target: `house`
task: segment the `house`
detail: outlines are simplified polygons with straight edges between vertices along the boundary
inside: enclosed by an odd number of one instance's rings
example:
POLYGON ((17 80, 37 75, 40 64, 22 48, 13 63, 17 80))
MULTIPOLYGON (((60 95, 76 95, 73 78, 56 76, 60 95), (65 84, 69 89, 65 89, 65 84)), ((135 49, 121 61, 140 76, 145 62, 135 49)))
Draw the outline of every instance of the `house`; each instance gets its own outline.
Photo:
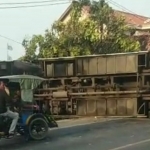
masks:
MULTIPOLYGON (((143 45, 147 45, 142 48, 144 51, 145 49, 150 50, 150 32, 149 34, 150 28, 150 18, 148 17, 135 14, 130 13, 117 10, 114 10, 114 12, 116 15, 117 16, 123 16, 125 19, 125 23, 126 21, 127 25, 137 30, 135 31, 134 35, 136 39, 140 38, 140 42, 143 43, 143 42, 146 44, 143 45), (146 43, 145 43, 145 39, 146 39, 146 43), (142 39, 144 40, 141 40, 142 39)), ((70 18, 70 14, 72 7, 73 3, 71 3, 67 9, 65 11, 60 17, 58 20, 59 21, 66 23, 70 18)), ((90 7, 89 6, 85 6, 82 8, 81 17, 80 19, 82 20, 86 18, 91 14, 89 14, 90 10, 90 7)))
MULTIPOLYGON (((137 29, 138 30, 140 30, 145 31, 150 29, 150 18, 148 17, 143 16, 139 15, 126 12, 115 10, 114 11, 117 16, 119 16, 119 15, 124 17, 126 22, 128 25, 133 27, 137 29)), ((59 21, 61 21, 65 23, 66 22, 70 19, 70 14, 72 7, 73 3, 71 3, 67 9, 65 11, 60 17, 58 20, 59 21)), ((84 6, 82 10, 82 19, 87 18, 89 16, 89 12, 90 10, 89 6, 84 6)))

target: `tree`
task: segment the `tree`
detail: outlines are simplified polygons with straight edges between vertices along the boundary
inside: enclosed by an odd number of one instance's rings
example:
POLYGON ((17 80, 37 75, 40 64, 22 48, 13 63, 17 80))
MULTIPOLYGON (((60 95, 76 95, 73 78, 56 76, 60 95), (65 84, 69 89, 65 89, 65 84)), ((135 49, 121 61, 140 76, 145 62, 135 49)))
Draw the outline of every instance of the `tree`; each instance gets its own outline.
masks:
POLYGON ((93 1, 90 14, 91 14, 91 19, 95 21, 98 25, 99 29, 99 33, 100 39, 98 43, 97 43, 95 47, 96 53, 112 53, 123 52, 138 51, 140 46, 138 41, 137 41, 127 34, 127 33, 131 33, 131 30, 133 30, 129 28, 125 22, 125 18, 124 20, 123 16, 116 16, 115 12, 114 11, 104 0, 99 0, 101 1, 93 1))
POLYGON ((125 52, 138 51, 140 47, 139 42, 126 33, 131 33, 132 29, 127 26, 123 17, 117 15, 111 7, 103 0, 96 1, 84 0, 80 0, 77 2, 73 2, 72 9, 70 15, 70 20, 66 23, 58 21, 54 22, 51 29, 46 31, 44 36, 38 35, 34 35, 31 40, 27 40, 24 45, 26 52, 25 58, 27 59, 36 58, 34 53, 36 48, 36 43, 39 43, 40 47, 40 52, 39 56, 42 57, 74 56, 81 55, 93 54, 106 53, 125 52), (81 20, 83 8, 88 10, 87 15, 89 16, 83 20, 81 20))
MULTIPOLYGON (((42 47, 44 42, 44 37, 41 35, 33 35, 31 39, 27 38, 24 39, 22 43, 23 47, 24 45, 25 51, 25 56, 20 59, 23 59, 27 61, 31 61, 36 58, 35 52, 37 47, 37 45, 38 43, 40 47, 42 47)), ((40 54, 39 55, 40 57, 40 54)))

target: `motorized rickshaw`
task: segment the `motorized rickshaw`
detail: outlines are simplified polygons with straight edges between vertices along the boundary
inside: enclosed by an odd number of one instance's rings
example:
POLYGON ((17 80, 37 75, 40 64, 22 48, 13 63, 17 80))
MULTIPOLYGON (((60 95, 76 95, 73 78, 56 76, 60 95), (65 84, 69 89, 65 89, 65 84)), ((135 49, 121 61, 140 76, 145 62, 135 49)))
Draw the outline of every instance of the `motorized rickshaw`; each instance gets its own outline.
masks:
MULTIPOLYGON (((4 76, 0 77, 0 81, 4 81, 9 89, 10 93, 10 96, 12 96, 11 93, 13 90, 14 89, 19 87, 20 89, 21 97, 20 95, 21 103, 21 109, 19 113, 20 117, 16 128, 16 133, 18 133, 26 138, 26 140, 32 139, 35 140, 41 140, 47 137, 49 127, 58 127, 57 123, 55 121, 52 116, 52 115, 46 113, 41 109, 43 108, 36 107, 32 104, 35 104, 33 96, 34 91, 41 83, 45 81, 46 80, 40 77, 29 75, 14 75, 12 76, 4 76)), ((5 135, 0 135, 0 138, 7 138, 9 128, 12 120, 10 118, 6 117, 0 116, 0 132, 3 132, 4 134, 5 135)))

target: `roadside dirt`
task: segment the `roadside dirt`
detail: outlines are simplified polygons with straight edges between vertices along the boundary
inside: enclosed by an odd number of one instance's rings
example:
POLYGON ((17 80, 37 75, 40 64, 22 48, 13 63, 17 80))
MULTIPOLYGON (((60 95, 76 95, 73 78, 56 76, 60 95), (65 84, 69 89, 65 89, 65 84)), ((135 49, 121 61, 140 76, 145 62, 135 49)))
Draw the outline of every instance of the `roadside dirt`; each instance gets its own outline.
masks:
POLYGON ((65 128, 73 126, 83 125, 88 124, 99 122, 103 122, 113 120, 123 119, 121 118, 109 118, 95 117, 84 117, 86 118, 81 118, 69 119, 57 121, 59 128, 65 128))

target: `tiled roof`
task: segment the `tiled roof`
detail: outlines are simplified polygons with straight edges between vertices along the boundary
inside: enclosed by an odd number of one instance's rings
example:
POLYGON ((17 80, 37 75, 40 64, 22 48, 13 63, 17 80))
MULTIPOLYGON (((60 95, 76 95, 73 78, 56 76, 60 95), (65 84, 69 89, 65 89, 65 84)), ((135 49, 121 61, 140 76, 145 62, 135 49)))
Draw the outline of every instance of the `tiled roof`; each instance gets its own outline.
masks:
POLYGON ((126 22, 129 24, 135 25, 139 25, 139 26, 144 24, 149 18, 150 20, 150 18, 143 16, 135 14, 133 14, 126 12, 115 10, 115 13, 117 13, 117 15, 121 15, 125 17, 126 22))
MULTIPOLYGON (((143 16, 135 14, 130 13, 117 10, 114 10, 114 11, 117 15, 118 16, 120 15, 125 17, 126 23, 132 26, 141 27, 144 25, 148 26, 146 25, 150 26, 150 18, 148 17, 143 16)), ((59 21, 63 21, 66 16, 70 13, 72 6, 72 4, 70 4, 70 5, 62 15, 59 19, 59 21)), ((90 10, 88 6, 85 6, 83 9, 83 11, 86 13, 90 11, 88 10, 90 10)))

